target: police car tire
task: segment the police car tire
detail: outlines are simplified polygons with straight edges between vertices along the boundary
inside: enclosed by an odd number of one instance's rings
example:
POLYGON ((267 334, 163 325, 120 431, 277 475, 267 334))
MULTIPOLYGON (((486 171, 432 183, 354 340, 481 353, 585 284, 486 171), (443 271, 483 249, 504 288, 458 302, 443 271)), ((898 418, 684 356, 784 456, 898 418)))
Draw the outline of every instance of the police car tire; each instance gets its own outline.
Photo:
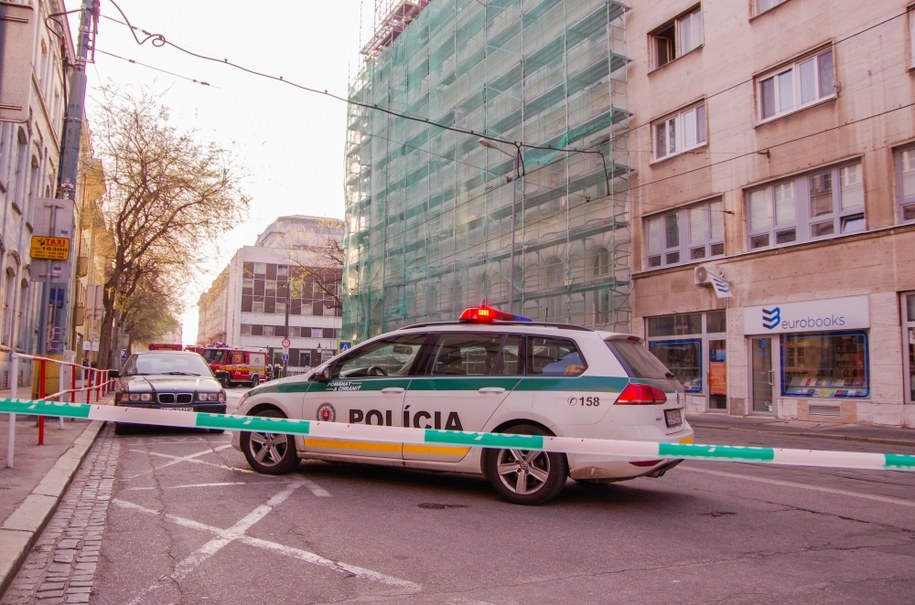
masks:
MULTIPOLYGON (((294 470, 299 464, 300 460, 296 453, 294 436, 273 433, 255 432, 242 432, 240 436, 240 444, 246 459, 251 467, 259 473, 275 475, 284 474, 294 470), (279 459, 269 464, 265 464, 257 460, 256 454, 260 451, 255 449, 256 443, 251 440, 252 433, 258 435, 263 439, 277 440, 275 444, 280 455, 279 459), (285 443, 280 439, 285 437, 285 443)), ((259 412, 257 416, 276 418, 284 418, 285 416, 277 410, 269 409, 259 412)))
MULTIPOLYGON (((563 490, 569 472, 567 458, 563 453, 551 452, 541 452, 534 458, 547 473, 546 479, 533 491, 519 494, 510 478, 500 474, 498 469, 501 462, 515 458, 511 449, 485 449, 483 455, 484 472, 496 492, 504 499, 512 503, 526 505, 537 505, 545 503, 556 497, 563 490)), ((535 425, 527 424, 518 424, 500 432, 505 433, 539 435, 550 435, 547 431, 535 425)))

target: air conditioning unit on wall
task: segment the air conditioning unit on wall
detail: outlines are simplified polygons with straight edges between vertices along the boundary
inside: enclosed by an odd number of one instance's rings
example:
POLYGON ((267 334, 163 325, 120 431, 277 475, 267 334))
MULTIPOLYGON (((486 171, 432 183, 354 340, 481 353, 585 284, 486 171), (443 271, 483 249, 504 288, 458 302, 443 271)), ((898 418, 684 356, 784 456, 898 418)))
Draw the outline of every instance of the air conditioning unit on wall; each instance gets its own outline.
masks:
POLYGON ((712 286, 712 277, 718 276, 718 272, 711 267, 701 266, 694 267, 694 284, 698 286, 712 286))

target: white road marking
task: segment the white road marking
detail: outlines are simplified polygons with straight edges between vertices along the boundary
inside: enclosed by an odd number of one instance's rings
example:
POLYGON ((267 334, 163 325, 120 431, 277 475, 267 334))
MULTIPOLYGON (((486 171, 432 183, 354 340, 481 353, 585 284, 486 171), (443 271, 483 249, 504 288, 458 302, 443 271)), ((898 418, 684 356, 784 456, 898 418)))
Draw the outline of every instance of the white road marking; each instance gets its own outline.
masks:
POLYGON ((915 501, 887 496, 882 496, 819 486, 768 478, 755 477, 734 473, 680 466, 677 471, 695 472, 727 478, 744 480, 773 485, 803 489, 836 495, 854 497, 897 505, 915 507, 915 501))
POLYGON ((201 460, 197 460, 198 457, 223 450, 232 447, 229 443, 218 447, 204 450, 196 453, 183 456, 177 456, 145 450, 132 449, 128 451, 136 453, 140 453, 158 457, 169 458, 170 462, 154 468, 150 470, 127 478, 128 480, 133 479, 182 462, 189 462, 218 467, 224 467, 224 465, 209 462, 201 460))
MULTIPOLYGON (((141 473, 125 478, 129 481, 152 473, 163 468, 184 462, 200 464, 237 472, 260 475, 251 469, 239 468, 223 464, 209 462, 198 458, 208 453, 217 452, 232 447, 231 443, 185 456, 179 456, 146 450, 136 449, 128 450, 132 452, 169 459, 170 462, 141 473)), ((311 480, 300 478, 299 482, 309 489, 312 494, 319 497, 330 497, 330 493, 311 480)), ((208 484, 198 484, 202 487, 208 484)), ((143 488, 131 488, 135 489, 145 489, 143 488)), ((188 488, 194 485, 187 485, 188 488)))
POLYGON ((248 485, 248 482, 220 482, 216 483, 210 483, 190 484, 176 485, 163 488, 158 486, 140 487, 134 487, 124 488, 124 491, 143 491, 167 489, 203 488, 210 487, 220 487, 233 486, 248 485))
MULTIPOLYGON (((343 562, 330 560, 314 553, 246 535, 245 532, 287 499, 297 489, 303 486, 305 482, 294 482, 276 494, 265 504, 259 506, 230 528, 222 529, 168 513, 163 514, 158 511, 117 498, 111 502, 120 507, 162 517, 176 524, 187 528, 210 533, 217 536, 177 564, 171 578, 176 581, 180 581, 224 547, 236 541, 252 546, 276 552, 306 562, 343 573, 378 582, 412 592, 419 592, 422 587, 416 583, 343 562)), ((133 605, 143 602, 146 596, 159 588, 158 584, 150 586, 130 602, 133 605)))

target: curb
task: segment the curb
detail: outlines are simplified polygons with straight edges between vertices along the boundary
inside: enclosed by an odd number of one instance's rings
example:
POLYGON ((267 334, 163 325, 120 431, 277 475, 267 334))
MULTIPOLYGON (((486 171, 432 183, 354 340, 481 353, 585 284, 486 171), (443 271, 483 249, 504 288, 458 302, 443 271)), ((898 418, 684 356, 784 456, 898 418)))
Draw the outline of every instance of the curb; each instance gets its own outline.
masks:
POLYGON ((20 505, 0 524, 0 595, 5 593, 30 551, 55 512, 62 497, 105 423, 101 421, 91 421, 69 449, 60 456, 56 463, 20 505))
POLYGON ((843 435, 831 433, 812 431, 808 429, 797 429, 793 430, 782 427, 774 428, 769 428, 759 425, 736 426, 713 422, 706 422, 693 418, 688 418, 690 426, 716 430, 747 433, 776 433, 781 435, 825 439, 836 441, 857 442, 905 447, 915 447, 915 434, 912 439, 902 438, 871 436, 856 434, 843 435))

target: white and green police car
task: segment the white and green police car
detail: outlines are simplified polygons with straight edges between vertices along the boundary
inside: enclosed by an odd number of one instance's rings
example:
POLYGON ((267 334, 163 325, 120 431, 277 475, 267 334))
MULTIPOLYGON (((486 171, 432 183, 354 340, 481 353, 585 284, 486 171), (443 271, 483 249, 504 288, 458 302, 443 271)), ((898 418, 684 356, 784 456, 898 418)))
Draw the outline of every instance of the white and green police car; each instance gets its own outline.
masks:
MULTIPOLYGON (((670 371, 635 336, 591 330, 577 325, 537 323, 484 306, 466 309, 457 322, 414 325, 369 339, 305 374, 266 383, 250 390, 240 402, 237 414, 412 428, 678 443, 691 443, 694 434, 684 417, 683 388, 670 371)), ((233 443, 257 472, 281 474, 296 468, 301 459, 368 463, 431 470, 483 474, 501 497, 518 504, 540 504, 558 496, 568 478, 578 481, 610 482, 645 476, 658 477, 681 461, 677 459, 634 460, 595 455, 427 444, 423 445, 322 438, 252 431, 233 433, 233 443)))

